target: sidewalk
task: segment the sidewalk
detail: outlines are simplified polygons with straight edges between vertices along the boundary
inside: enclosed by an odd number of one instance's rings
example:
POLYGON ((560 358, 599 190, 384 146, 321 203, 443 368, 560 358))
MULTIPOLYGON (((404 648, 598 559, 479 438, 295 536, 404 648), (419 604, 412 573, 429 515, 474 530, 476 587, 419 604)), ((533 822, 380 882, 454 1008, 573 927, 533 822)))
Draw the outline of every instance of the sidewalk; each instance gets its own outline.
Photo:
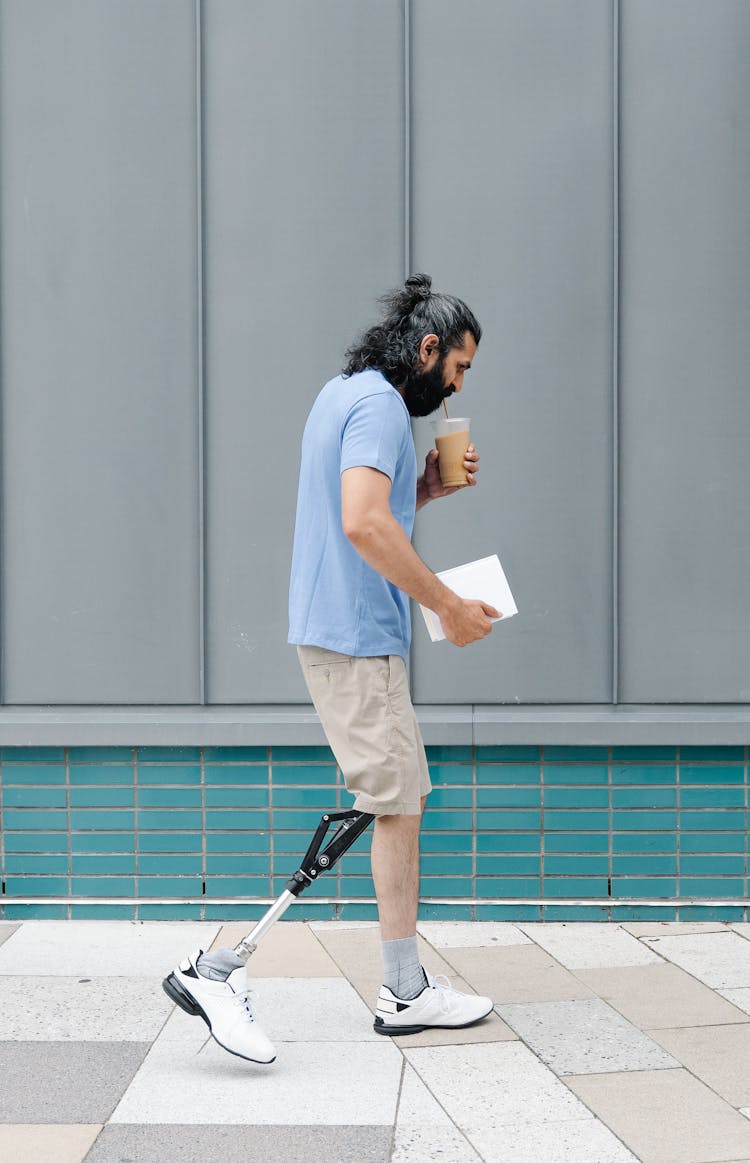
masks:
POLYGON ((633 923, 611 924, 421 923, 423 962, 434 973, 448 973, 454 984, 493 996, 497 1011, 477 1027, 390 1039, 374 1034, 371 1014, 381 972, 378 928, 370 923, 281 921, 247 964, 257 984, 256 1013, 279 1052, 272 1066, 255 1066, 227 1054, 209 1038, 205 1023, 174 1008, 160 988, 161 977, 196 944, 235 944, 250 926, 242 924, 29 921, 0 927, 0 1158, 13 1163, 172 1163, 176 1158, 241 1163, 260 1158, 296 1163, 323 1156, 335 1163, 584 1163, 750 1161, 750 924, 633 923))

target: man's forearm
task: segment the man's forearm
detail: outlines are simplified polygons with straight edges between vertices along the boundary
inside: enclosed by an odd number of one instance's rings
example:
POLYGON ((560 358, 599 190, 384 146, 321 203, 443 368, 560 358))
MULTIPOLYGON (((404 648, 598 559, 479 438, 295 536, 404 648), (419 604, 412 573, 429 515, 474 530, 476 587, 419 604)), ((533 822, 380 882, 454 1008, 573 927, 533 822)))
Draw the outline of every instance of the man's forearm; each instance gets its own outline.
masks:
POLYGON ((456 595, 438 579, 419 557, 398 521, 389 513, 371 517, 364 526, 349 533, 349 539, 360 554, 369 565, 417 602, 438 613, 456 603, 456 595))

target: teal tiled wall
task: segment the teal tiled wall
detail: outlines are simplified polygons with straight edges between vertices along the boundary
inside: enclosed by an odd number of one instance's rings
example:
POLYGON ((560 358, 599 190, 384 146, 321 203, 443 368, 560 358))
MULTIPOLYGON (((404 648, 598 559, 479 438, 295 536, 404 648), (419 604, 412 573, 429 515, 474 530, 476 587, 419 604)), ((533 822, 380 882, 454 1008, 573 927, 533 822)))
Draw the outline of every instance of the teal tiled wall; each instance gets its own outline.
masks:
MULTIPOLYGON (((421 915, 443 919, 748 919, 748 756, 746 747, 428 747, 434 789, 423 822, 421 915), (564 903, 569 898, 592 898, 588 906, 564 903), (632 897, 646 898, 651 904, 628 904, 632 897)), ((0 751, 2 916, 251 919, 261 914, 297 866, 323 810, 348 807, 351 802, 328 748, 119 748, 5 748, 0 751)), ((296 917, 376 917, 367 833, 331 873, 312 886, 296 905, 296 917), (316 902, 316 898, 335 898, 336 904, 316 902)))

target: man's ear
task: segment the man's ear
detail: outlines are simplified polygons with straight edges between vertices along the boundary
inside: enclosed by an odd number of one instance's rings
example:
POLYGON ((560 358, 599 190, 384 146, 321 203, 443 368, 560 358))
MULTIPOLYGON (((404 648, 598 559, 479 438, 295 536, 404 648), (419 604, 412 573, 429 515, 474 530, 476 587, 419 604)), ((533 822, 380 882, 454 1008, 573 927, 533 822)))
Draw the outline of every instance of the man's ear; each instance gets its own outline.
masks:
POLYGON ((418 352, 418 364, 421 369, 425 369, 428 364, 434 363, 433 355, 436 355, 439 351, 440 342, 438 336, 433 333, 429 333, 421 340, 418 352))

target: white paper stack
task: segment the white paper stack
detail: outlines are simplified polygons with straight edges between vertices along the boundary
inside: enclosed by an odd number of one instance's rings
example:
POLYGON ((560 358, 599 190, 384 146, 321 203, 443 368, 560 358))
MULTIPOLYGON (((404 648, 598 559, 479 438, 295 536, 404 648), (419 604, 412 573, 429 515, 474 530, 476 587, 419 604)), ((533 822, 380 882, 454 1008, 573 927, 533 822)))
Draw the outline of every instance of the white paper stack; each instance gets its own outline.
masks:
MULTIPOLYGON (((517 607, 498 556, 494 555, 437 573, 437 577, 462 598, 480 600, 500 611, 503 615, 502 619, 492 619, 493 622, 504 621, 518 612, 517 607)), ((445 636, 439 618, 434 611, 420 605, 431 641, 445 640, 445 636)))

